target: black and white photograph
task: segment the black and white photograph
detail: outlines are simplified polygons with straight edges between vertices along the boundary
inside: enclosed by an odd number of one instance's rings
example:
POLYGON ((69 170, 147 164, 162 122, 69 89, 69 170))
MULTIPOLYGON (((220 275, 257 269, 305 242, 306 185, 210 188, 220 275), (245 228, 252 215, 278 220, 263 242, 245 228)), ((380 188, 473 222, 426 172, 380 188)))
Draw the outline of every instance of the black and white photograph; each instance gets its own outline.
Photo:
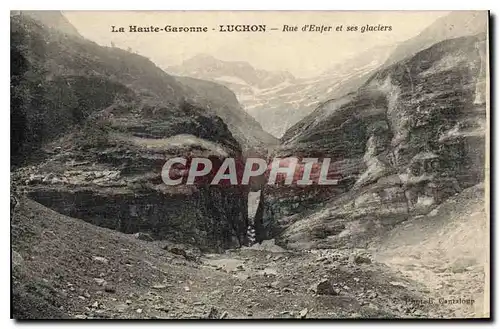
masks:
POLYGON ((490 11, 140 11, 10 10, 10 186, 11 318, 18 320, 104 320, 135 319, 257 320, 490 319, 490 11))

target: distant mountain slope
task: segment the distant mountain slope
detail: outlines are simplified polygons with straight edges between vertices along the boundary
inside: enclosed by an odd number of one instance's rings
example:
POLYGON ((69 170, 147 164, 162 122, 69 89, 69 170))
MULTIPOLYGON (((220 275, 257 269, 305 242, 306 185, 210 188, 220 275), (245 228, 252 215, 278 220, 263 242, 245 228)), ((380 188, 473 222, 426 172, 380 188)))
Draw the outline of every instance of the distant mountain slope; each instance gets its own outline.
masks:
POLYGON ((177 76, 176 79, 183 87, 187 95, 189 95, 189 101, 200 106, 221 117, 227 125, 237 140, 244 146, 252 148, 259 147, 264 148, 275 145, 279 143, 278 139, 263 130, 261 126, 253 117, 243 110, 234 93, 229 89, 221 84, 199 79, 177 76))
POLYGON ((357 55, 352 58, 347 62, 338 65, 313 78, 299 79, 287 72, 270 72, 256 69, 246 62, 239 62, 223 61, 207 55, 199 55, 185 61, 181 65, 165 68, 167 72, 213 81, 224 85, 234 92, 246 111, 260 123, 264 130, 277 137, 281 137, 287 129, 311 112, 319 103, 333 97, 337 97, 357 88, 367 79, 369 74, 384 62, 392 49, 392 47, 379 47, 357 55))
POLYGON ((259 88, 266 88, 294 77, 286 72, 271 73, 263 70, 256 70, 246 62, 227 62, 218 60, 211 56, 205 55, 198 55, 185 61, 179 66, 166 68, 166 72, 178 75, 176 79, 183 87, 190 99, 196 102, 201 106, 220 116, 228 125, 233 134, 244 146, 255 147, 274 145, 278 143, 277 139, 263 130, 262 126, 242 108, 235 94, 243 92, 249 86, 255 86, 259 88))
POLYGON ((385 64, 387 66, 404 59, 428 47, 437 42, 458 37, 470 35, 474 35, 485 32, 487 28, 487 17, 488 13, 485 11, 454 11, 449 14, 440 18, 416 36, 398 45, 385 64))
POLYGON ((168 67, 165 71, 192 77, 214 80, 218 80, 224 82, 239 84, 245 84, 260 89, 264 89, 271 88, 281 83, 295 80, 294 76, 288 72, 284 71, 272 72, 256 69, 246 62, 238 61, 224 61, 217 59, 212 56, 203 54, 200 54, 184 61, 181 65, 168 67))

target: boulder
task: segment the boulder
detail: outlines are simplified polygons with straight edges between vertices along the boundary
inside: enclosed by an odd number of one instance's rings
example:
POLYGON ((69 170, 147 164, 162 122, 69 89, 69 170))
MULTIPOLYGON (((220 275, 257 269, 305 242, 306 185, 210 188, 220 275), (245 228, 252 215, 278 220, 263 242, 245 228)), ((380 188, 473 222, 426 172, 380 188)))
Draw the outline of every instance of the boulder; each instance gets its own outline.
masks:
POLYGON ((154 241, 154 239, 149 233, 139 232, 138 232, 133 235, 137 238, 137 239, 145 241, 150 241, 148 242, 154 241))
POLYGON ((312 290, 317 294, 320 295, 339 295, 340 291, 336 288, 333 286, 331 281, 327 279, 324 279, 319 282, 315 285, 314 285, 312 290))

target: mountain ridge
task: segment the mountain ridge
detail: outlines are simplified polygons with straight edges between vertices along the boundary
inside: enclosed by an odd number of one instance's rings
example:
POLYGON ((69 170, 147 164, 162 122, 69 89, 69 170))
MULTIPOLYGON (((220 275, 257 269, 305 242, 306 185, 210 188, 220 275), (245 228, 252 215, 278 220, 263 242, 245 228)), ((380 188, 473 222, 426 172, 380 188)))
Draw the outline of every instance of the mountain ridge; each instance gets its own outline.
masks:
POLYGON ((368 78, 369 74, 384 62, 392 49, 392 46, 381 46, 361 53, 346 62, 335 66, 314 77, 308 78, 297 78, 287 72, 277 71, 273 72, 255 69, 249 63, 241 61, 222 61, 210 55, 202 54, 197 55, 185 61, 179 65, 165 68, 166 71, 211 81, 225 85, 234 92, 245 110, 260 123, 264 130, 279 138, 294 124, 307 115, 321 102, 331 97, 336 97, 353 90, 368 78))

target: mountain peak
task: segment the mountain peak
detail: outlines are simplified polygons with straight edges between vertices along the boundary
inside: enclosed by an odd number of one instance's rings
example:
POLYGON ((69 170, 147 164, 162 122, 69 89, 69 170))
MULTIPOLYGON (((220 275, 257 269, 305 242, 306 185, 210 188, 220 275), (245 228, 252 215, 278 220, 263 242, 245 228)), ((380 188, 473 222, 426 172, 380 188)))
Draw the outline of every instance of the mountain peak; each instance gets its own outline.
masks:
POLYGON ((180 65, 167 68, 167 71, 175 74, 218 82, 227 85, 230 89, 234 89, 234 85, 243 86, 260 89, 270 88, 287 81, 296 79, 292 74, 286 71, 269 71, 257 69, 247 62, 243 61, 224 61, 207 54, 198 54, 186 60, 180 65))
POLYGON ((196 64, 194 65, 211 64, 221 62, 221 61, 214 57, 210 55, 202 53, 199 53, 192 57, 183 61, 182 65, 191 65, 196 64))

